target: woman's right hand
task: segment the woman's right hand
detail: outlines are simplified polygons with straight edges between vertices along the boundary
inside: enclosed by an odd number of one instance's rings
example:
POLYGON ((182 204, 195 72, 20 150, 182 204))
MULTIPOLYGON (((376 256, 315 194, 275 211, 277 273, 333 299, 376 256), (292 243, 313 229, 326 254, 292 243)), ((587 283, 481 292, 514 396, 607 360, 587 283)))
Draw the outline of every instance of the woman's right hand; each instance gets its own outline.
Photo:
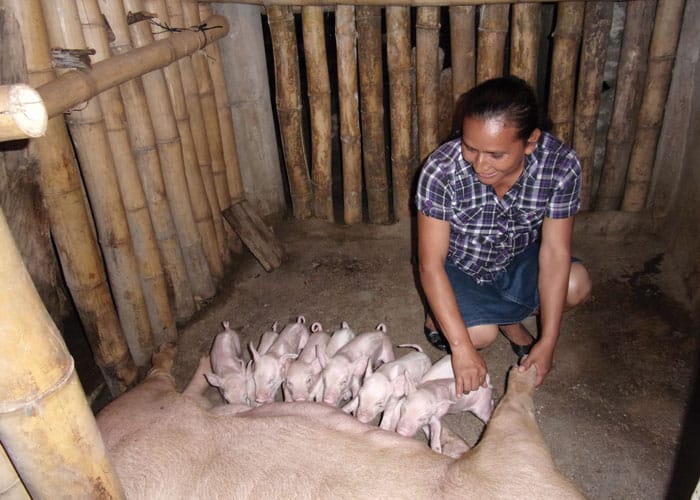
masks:
POLYGON ((476 390, 480 387, 486 387, 487 366, 479 352, 472 345, 464 345, 452 349, 452 356, 451 360, 455 379, 455 390, 457 398, 472 391, 476 390))

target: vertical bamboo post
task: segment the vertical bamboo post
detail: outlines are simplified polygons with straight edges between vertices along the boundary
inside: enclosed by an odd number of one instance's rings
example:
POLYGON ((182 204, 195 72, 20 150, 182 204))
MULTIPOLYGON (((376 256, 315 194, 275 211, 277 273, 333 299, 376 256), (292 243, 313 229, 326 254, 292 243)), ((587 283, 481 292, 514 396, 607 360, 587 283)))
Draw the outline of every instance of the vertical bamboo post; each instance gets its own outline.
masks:
POLYGON ((453 86, 452 90, 453 104, 458 104, 460 97, 475 85, 476 56, 475 35, 475 18, 476 6, 470 5, 468 6, 450 6, 449 10, 450 30, 450 38, 452 69, 452 80, 453 86))
MULTIPOLYGON (((231 260, 231 254, 228 248, 225 229, 217 196, 213 174, 211 154, 209 149, 205 123, 194 66, 191 57, 183 57, 179 61, 183 90, 190 121, 192 134, 203 185, 213 223, 220 256, 223 264, 228 265, 231 260)), ((169 18, 172 26, 178 27, 193 26, 185 21, 182 0, 167 0, 166 4, 169 18)))
POLYGON ((682 19, 685 0, 659 0, 656 12, 654 26, 649 52, 649 65, 640 108, 638 126, 633 144, 622 205, 622 210, 626 211, 639 212, 644 208, 656 152, 657 143, 665 109, 682 19))
MULTIPOLYGON (((137 366, 144 367, 149 363, 153 348, 153 335, 139 276, 138 267, 115 170, 112 151, 108 140, 106 126, 100 100, 92 98, 81 110, 73 110, 66 118, 76 149, 98 231, 99 239, 109 276, 112 293, 129 349, 137 366)), ((41 0, 47 23, 49 39, 53 47, 87 49, 79 20, 79 16, 75 0, 59 0, 53 1, 41 0)))
POLYGON ((315 217, 326 220, 333 221, 334 217, 333 206, 332 171, 331 104, 330 81, 327 60, 325 37, 323 8, 319 6, 304 6, 302 10, 302 23, 310 113, 311 129, 312 162, 311 169, 313 192, 313 208, 315 217))
POLYGON ((582 210, 589 210, 591 206, 591 200, 594 164, 597 118, 601 100, 600 91, 603 84, 603 74, 609 34, 612 20, 613 4, 605 0, 586 3, 585 10, 580 64, 576 97, 573 145, 581 164, 582 174, 580 201, 582 210))
MULTIPOLYGON (((444 68, 440 73, 439 77, 438 94, 438 145, 447 139, 453 130, 454 108, 452 91, 453 89, 453 75, 452 68, 444 68)), ((441 48, 438 67, 444 67, 444 53, 441 48)))
POLYGON ((31 499, 24 485, 19 478, 15 469, 5 451, 2 445, 0 445, 0 490, 3 500, 27 500, 31 499))
POLYGON ((553 124, 552 132, 565 142, 571 144, 573 137, 574 105, 576 80, 576 71, 578 59, 585 4, 581 2, 562 2, 557 5, 557 14, 556 27, 553 34, 554 42, 552 61, 551 81, 548 107, 550 118, 553 124))
MULTIPOLYGON (((105 124, 114 160, 114 165, 124 206, 137 260, 141 283, 156 346, 176 339, 177 333, 167 293, 167 286, 148 208, 125 126, 126 122, 124 108, 118 88, 114 87, 101 93, 98 97, 104 112, 105 124)), ((86 43, 96 51, 92 61, 97 62, 110 57, 107 35, 103 17, 96 0, 76 0, 86 43)))
POLYGON ((510 67, 510 73, 521 78, 534 88, 537 88, 538 54, 539 46, 541 6, 537 3, 513 3, 512 12, 511 44, 510 67))
POLYGON ((342 152, 343 176, 344 219, 345 224, 354 224, 362 221, 362 188, 360 127, 358 101, 357 66, 355 12, 355 8, 350 5, 338 5, 336 9, 336 20, 335 31, 337 54, 338 85, 340 120, 340 132, 342 152))
POLYGON ((381 6, 357 6, 356 11, 356 25, 358 33, 358 53, 363 161, 363 167, 368 206, 368 219, 370 223, 388 223, 390 219, 389 208, 389 198, 384 139, 384 119, 381 18, 381 6))
MULTIPOLYGON (((157 70, 142 76, 147 99, 147 104, 152 117, 157 144, 162 163, 168 166, 163 172, 166 190, 180 243, 185 259, 187 272, 192 285, 196 300, 203 301, 213 297, 215 293, 215 288, 193 214, 192 204, 187 184, 181 138, 178 129, 178 120, 174 106, 170 99, 169 85, 176 85, 175 75, 166 80, 165 70, 157 70)), ((147 45, 154 40, 148 23, 141 21, 129 26, 130 35, 135 46, 139 47, 147 45)), ((124 0, 124 6, 127 11, 136 12, 145 12, 143 0, 124 0)))
POLYGON ((394 215, 398 221, 410 217, 412 180, 414 172, 413 165, 414 152, 412 145, 412 134, 413 84, 414 73, 411 57, 410 32, 410 7, 392 6, 386 8, 387 61, 390 86, 390 110, 393 198, 394 215))
POLYGON ((276 101, 284 154, 294 215, 296 218, 303 219, 311 216, 311 188, 302 129, 303 124, 301 106, 299 66, 294 18, 290 6, 270 6, 267 10, 275 65, 276 101))
POLYGON ((639 0, 628 4, 620 59, 613 112, 607 138, 605 158, 596 206, 596 210, 618 210, 622 199, 626 174, 635 132, 637 127, 640 101, 647 68, 647 59, 650 37, 653 24, 656 0, 639 0))
MULTIPOLYGON (((178 239, 174 221, 166 195, 167 194, 152 119, 149 108, 141 79, 134 79, 120 85, 120 91, 124 104, 129 136, 138 171, 145 194, 164 268, 166 279, 175 307, 176 320, 183 323, 195 313, 194 293, 186 269, 185 260, 178 239)), ((105 16, 115 38, 110 44, 111 52, 116 55, 128 53, 132 48, 123 3, 111 0, 99 0, 101 11, 105 16)))
POLYGON ((509 28, 509 4, 489 4, 481 6, 481 12, 478 31, 478 47, 476 78, 477 84, 489 79, 503 75, 506 36, 509 28))
POLYGON ((421 164, 438 145, 438 96, 440 72, 439 64, 439 50, 440 7, 418 7, 416 22, 416 82, 418 114, 419 160, 421 164))
MULTIPOLYGON (((52 235, 57 248, 65 279, 71 294, 96 360, 113 395, 121 394, 136 378, 136 369, 124 338, 109 290, 97 243, 85 202, 73 150, 63 117, 59 116, 49 120, 46 135, 35 142, 38 148, 41 174, 40 181, 43 197, 48 209, 52 235)), ((27 61, 27 70, 30 85, 36 88, 55 78, 49 54, 49 44, 39 0, 14 0, 5 2, 5 6, 12 11, 19 23, 27 61)))
MULTIPOLYGON (((223 279, 223 264, 218 246, 209 202, 202 177, 198 158, 182 81, 179 60, 163 68, 163 72, 165 77, 181 143, 185 176, 190 197, 193 217, 201 239, 202 248, 212 277, 217 281, 223 279)), ((172 24, 168 16, 165 0, 144 0, 144 6, 148 12, 155 14, 160 23, 167 26, 172 24)), ((151 25, 152 40, 159 40, 170 37, 170 32, 155 25, 151 25)))
POLYGON ((88 406, 70 356, 60 334, 41 301, 12 238, 4 214, 0 210, 0 349, 3 359, 3 375, 0 379, 0 441, 10 457, 29 494, 34 498, 51 498, 59 494, 68 498, 123 498, 123 493, 109 460, 92 412, 88 406))

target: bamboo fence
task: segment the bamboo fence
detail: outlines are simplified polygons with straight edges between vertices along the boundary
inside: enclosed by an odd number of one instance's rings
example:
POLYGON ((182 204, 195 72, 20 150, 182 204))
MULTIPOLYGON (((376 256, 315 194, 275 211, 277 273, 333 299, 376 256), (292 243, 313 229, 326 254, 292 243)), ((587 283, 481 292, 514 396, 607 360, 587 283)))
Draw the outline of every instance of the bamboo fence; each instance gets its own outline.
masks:
POLYGON ((0 141, 7 141, 32 137, 40 137, 46 132, 48 117, 43 101, 36 90, 25 84, 13 84, 11 85, 0 85, 0 141))
POLYGON ((418 113, 419 158, 422 163, 427 157, 438 145, 438 95, 440 71, 439 62, 439 37, 440 19, 439 8, 433 7, 419 7, 416 16, 416 94, 418 113))
POLYGON ((449 10, 450 30, 450 41, 452 57, 452 87, 453 103, 457 105, 461 96, 475 85, 476 40, 475 35, 475 22, 476 8, 472 6, 451 6, 449 10))
POLYGON ((509 18, 510 4, 504 4, 489 5, 482 7, 478 31, 478 39, 479 53, 477 58, 476 79, 477 84, 489 79, 503 75, 505 59, 505 45, 509 27, 509 18))
POLYGON ((510 73, 523 79, 535 89, 537 85, 538 57, 540 31, 540 24, 541 9, 538 3, 519 3, 513 5, 512 10, 510 73))

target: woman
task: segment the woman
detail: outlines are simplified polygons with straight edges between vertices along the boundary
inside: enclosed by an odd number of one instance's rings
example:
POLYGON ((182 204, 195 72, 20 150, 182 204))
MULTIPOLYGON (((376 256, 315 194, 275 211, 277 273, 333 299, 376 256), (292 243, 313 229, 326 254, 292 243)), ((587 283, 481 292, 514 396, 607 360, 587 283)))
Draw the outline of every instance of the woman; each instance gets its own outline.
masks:
POLYGON ((420 175, 416 196, 418 212, 418 251, 420 280, 431 311, 426 318, 426 336, 438 347, 451 351, 458 396, 485 384, 487 366, 478 351, 494 342, 501 330, 521 358, 521 370, 537 365, 537 385, 541 384, 551 369, 563 311, 580 303, 590 294, 590 277, 581 262, 571 262, 571 245, 574 217, 579 208, 581 168, 573 150, 553 136, 539 128, 539 112, 534 92, 523 80, 512 76, 489 80, 473 88, 463 98, 461 137, 443 144, 428 158, 420 175), (537 311, 540 315, 541 333, 537 343, 519 322, 537 311))

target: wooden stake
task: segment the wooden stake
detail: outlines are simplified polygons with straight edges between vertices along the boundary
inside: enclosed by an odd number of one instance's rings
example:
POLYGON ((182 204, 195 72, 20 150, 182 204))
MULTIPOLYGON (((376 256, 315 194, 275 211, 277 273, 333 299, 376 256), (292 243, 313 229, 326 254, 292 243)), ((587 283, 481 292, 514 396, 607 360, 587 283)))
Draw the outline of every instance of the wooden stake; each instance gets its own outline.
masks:
POLYGON ((489 4, 482 7, 479 25, 478 51, 476 76, 477 84, 489 79, 502 76, 505 58, 505 43, 509 25, 509 4, 493 5, 489 4))
POLYGON ((342 150, 343 174, 344 220, 347 225, 362 222, 362 185, 361 162, 360 125, 359 119, 358 98, 355 12, 354 7, 349 5, 343 5, 336 8, 336 21, 335 30, 338 72, 338 86, 340 117, 340 133, 342 150))
POLYGON ((438 145, 438 98, 440 71, 438 49, 439 45, 440 13, 440 7, 419 7, 417 12, 416 27, 416 83, 418 114, 419 159, 421 164, 438 145))
POLYGON ((510 73, 523 79, 536 90, 537 87, 538 55, 539 46, 541 9, 538 3, 518 3, 513 5, 512 10, 510 73))
POLYGON ((613 3, 605 1, 587 3, 585 9, 582 46, 575 109, 575 121, 573 141, 573 145, 582 167, 582 181, 580 198, 582 211, 591 209, 597 115, 600 107, 605 58, 612 19, 613 3))
POLYGON ((476 56, 475 35, 475 18, 476 6, 451 6, 449 10, 450 28, 450 37, 453 87, 452 92, 453 104, 457 105, 461 96, 475 85, 476 56))
POLYGON ((384 117, 381 20, 381 7, 363 6, 356 9, 356 24, 358 32, 358 51, 361 117, 363 166, 368 205, 368 218, 370 223, 388 223, 390 219, 388 182, 384 140, 384 117))

